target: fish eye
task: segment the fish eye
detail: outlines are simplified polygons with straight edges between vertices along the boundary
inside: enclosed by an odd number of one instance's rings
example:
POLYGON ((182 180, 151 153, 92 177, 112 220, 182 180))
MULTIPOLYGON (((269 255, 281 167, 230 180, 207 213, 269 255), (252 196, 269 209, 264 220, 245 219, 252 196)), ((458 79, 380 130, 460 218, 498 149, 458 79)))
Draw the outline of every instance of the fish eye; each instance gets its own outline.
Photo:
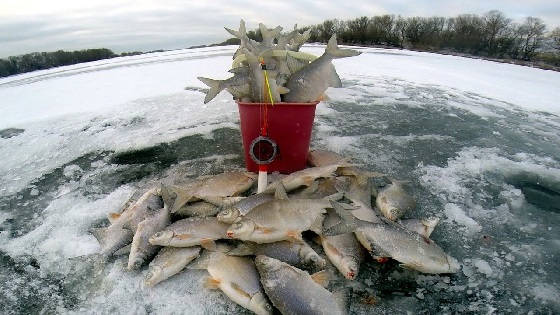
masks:
POLYGON ((161 232, 157 232, 156 235, 155 233, 153 237, 157 238, 162 236, 163 233, 161 232))
POLYGON ((234 228, 237 229, 239 229, 243 227, 243 223, 242 222, 238 222, 234 224, 234 228))

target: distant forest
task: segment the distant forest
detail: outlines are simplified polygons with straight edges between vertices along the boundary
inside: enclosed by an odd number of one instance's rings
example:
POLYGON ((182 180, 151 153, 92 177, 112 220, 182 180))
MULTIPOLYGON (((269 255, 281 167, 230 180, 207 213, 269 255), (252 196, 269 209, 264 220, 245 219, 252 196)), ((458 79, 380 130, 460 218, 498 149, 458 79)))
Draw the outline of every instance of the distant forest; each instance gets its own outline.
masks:
MULTIPOLYGON (((320 24, 301 28, 301 31, 311 29, 310 42, 326 42, 335 32, 340 43, 355 45, 377 45, 438 52, 456 52, 478 56, 529 61, 542 61, 554 66, 560 66, 560 27, 557 27, 546 36, 546 26, 540 18, 528 17, 520 24, 513 22, 500 11, 492 10, 481 16, 472 14, 465 14, 454 17, 404 17, 392 15, 386 15, 370 17, 365 16, 345 21, 335 19, 327 20, 320 24)), ((252 36, 261 35, 256 32, 252 36)))
MULTIPOLYGON (((540 18, 528 17, 520 24, 514 22, 500 11, 492 10, 483 15, 465 14, 454 17, 406 17, 391 15, 386 15, 369 17, 365 16, 348 20, 329 19, 320 24, 299 28, 300 31, 311 30, 310 42, 326 42, 336 32, 339 43, 345 44, 403 48, 426 51, 470 55, 499 60, 512 60, 520 63, 558 70, 560 66, 560 26, 546 34, 546 26, 540 18)), ((0 59, 0 77, 55 67, 122 56, 141 54, 141 52, 115 54, 109 49, 101 48, 69 52, 60 50, 55 52, 39 52, 0 59)), ((260 30, 250 30, 247 35, 252 39, 261 40, 260 30)), ((239 44, 239 40, 232 38, 220 43, 207 46, 239 44)), ((208 47, 204 45, 191 47, 208 47)))
POLYGON ((36 52, 23 55, 9 57, 6 59, 0 59, 0 77, 1 77, 38 70, 47 69, 55 67, 68 65, 111 58, 120 56, 124 56, 142 54, 142 52, 123 53, 119 56, 109 49, 103 48, 97 49, 90 49, 75 51, 66 51, 60 50, 53 52, 36 52))

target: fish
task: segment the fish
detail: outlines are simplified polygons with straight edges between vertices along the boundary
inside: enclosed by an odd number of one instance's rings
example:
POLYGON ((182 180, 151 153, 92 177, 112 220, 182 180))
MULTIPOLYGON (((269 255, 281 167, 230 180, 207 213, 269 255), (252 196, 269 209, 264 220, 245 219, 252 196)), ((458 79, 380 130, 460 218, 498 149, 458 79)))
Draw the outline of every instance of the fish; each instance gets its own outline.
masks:
POLYGON ((202 180, 195 193, 195 196, 201 199, 208 197, 227 197, 238 196, 252 187, 257 177, 257 175, 253 173, 241 171, 234 171, 232 172, 227 172, 212 176, 202 180))
POLYGON ((276 189, 277 185, 282 184, 287 192, 291 191, 302 186, 311 186, 316 179, 320 178, 333 177, 337 169, 343 166, 340 164, 335 164, 322 167, 317 167, 307 168, 290 174, 279 181, 267 186, 263 193, 274 193, 276 189))
POLYGON ((302 242, 301 232, 308 230, 320 232, 322 224, 323 216, 326 212, 326 208, 332 207, 327 199, 300 199, 298 200, 271 200, 256 207, 228 228, 227 233, 227 237, 246 241, 250 241, 258 243, 270 243, 285 240, 290 240, 296 242, 302 242))
POLYGON ((178 273, 182 270, 193 260, 199 257, 200 251, 199 247, 178 248, 174 247, 163 247, 149 265, 149 270, 144 281, 144 285, 148 287, 152 287, 178 273))
POLYGON ((107 258, 115 254, 115 252, 131 243, 133 238, 134 233, 130 230, 117 226, 111 226, 104 228, 93 228, 88 231, 98 240, 100 245, 100 249, 99 253, 103 258, 107 258))
POLYGON ((368 241, 366 248, 374 257, 389 257, 399 262, 401 267, 419 271, 425 273, 435 274, 444 273, 454 273, 458 271, 460 266, 457 260, 443 251, 435 242, 423 237, 417 233, 410 231, 389 221, 384 221, 380 223, 375 223, 359 220, 345 210, 337 202, 332 202, 333 208, 341 218, 342 222, 324 230, 323 235, 330 236, 342 234, 354 231, 361 232, 368 241))
POLYGON ((187 204, 177 210, 174 214, 181 217, 194 217, 192 216, 200 217, 215 216, 220 210, 220 208, 214 204, 204 201, 199 201, 189 204, 187 204))
MULTIPOLYGON (((320 236, 321 244, 327 257, 346 279, 354 280, 357 277, 361 264, 365 258, 363 247, 359 243, 354 234, 352 232, 333 236, 320 236)), ((339 224, 341 220, 337 214, 332 209, 328 209, 327 215, 323 223, 324 228, 329 228, 334 225, 339 224)))
POLYGON ((215 240, 226 238, 226 232, 229 225, 218 221, 215 217, 193 217, 177 221, 156 233, 151 235, 148 242, 153 245, 180 247, 188 247, 201 245, 206 248, 215 248, 215 240))
POLYGON ((197 77, 197 79, 201 81, 210 88, 206 94, 204 101, 205 104, 209 102, 217 96, 222 90, 226 89, 229 93, 233 95, 234 99, 240 99, 249 97, 251 95, 250 82, 249 74, 238 73, 233 76, 227 79, 223 80, 219 80, 211 79, 203 77, 197 77))
POLYGON ((346 49, 339 49, 336 40, 336 35, 333 35, 329 41, 324 54, 291 76, 286 86, 290 91, 284 97, 284 102, 312 102, 318 100, 324 93, 328 87, 342 87, 341 81, 332 64, 332 60, 336 58, 342 58, 360 55, 358 51, 346 49))
POLYGON ((265 255, 282 261, 299 268, 319 270, 325 268, 327 262, 309 246, 306 242, 298 243, 283 241, 278 242, 261 244, 249 242, 242 243, 227 253, 229 255, 240 256, 255 255, 265 255))
POLYGON ((164 202, 169 208, 171 213, 174 213, 187 204, 204 199, 207 201, 216 198, 238 196, 252 187, 258 175, 252 173, 236 171, 237 172, 228 172, 198 180, 183 186, 166 186, 162 185, 161 191, 164 202))
POLYGON ((111 213, 108 215, 111 225, 103 228, 93 228, 89 231, 98 241, 100 245, 100 255, 106 258, 112 255, 118 250, 131 243, 135 232, 139 223, 143 221, 148 215, 163 207, 163 202, 156 187, 147 191, 135 202, 128 202, 129 206, 121 213, 111 213))
POLYGON ((393 181, 393 183, 388 185, 379 192, 376 201, 376 205, 385 218, 394 221, 402 217, 407 212, 414 210, 416 206, 416 202, 404 189, 398 181, 393 181))
POLYGON ((233 301, 239 305, 259 315, 268 315, 273 313, 273 308, 267 300, 266 296, 259 280, 259 275, 252 260, 246 257, 230 256, 221 251, 222 250, 219 246, 217 251, 204 251, 201 256, 187 267, 189 269, 206 269, 210 276, 206 278, 204 286, 209 289, 219 289, 233 301))
POLYGON ((334 295, 323 287, 326 281, 325 271, 310 275, 306 272, 279 260, 262 255, 258 255, 255 260, 255 264, 260 276, 261 282, 265 292, 270 299, 272 303, 281 313, 286 315, 290 314, 346 314, 345 308, 338 304, 334 295))
POLYGON ((239 217, 241 217, 245 215, 257 206, 269 201, 274 200, 274 196, 270 194, 266 193, 260 193, 258 194, 252 195, 242 200, 231 206, 227 207, 218 213, 217 218, 218 221, 226 223, 231 224, 239 217))
POLYGON ((148 217, 139 224, 134 235, 131 246, 127 268, 130 270, 138 269, 141 265, 156 254, 159 248, 158 246, 154 246, 148 241, 151 236, 165 228, 170 223, 170 217, 169 210, 165 207, 154 214, 148 217))

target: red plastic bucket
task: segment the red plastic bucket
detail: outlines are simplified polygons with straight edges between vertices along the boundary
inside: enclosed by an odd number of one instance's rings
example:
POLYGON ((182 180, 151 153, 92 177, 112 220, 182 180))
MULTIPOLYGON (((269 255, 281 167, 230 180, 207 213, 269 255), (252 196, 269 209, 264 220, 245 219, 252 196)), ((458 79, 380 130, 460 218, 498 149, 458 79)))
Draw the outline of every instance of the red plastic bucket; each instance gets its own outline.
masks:
POLYGON ((258 172, 259 166, 251 157, 250 148, 252 143, 260 136, 260 132, 264 117, 263 112, 264 105, 267 111, 267 137, 277 144, 277 155, 271 163, 266 165, 268 172, 277 172, 288 174, 305 168, 309 147, 316 106, 319 102, 307 103, 276 103, 272 106, 271 104, 237 102, 239 110, 240 118, 241 130, 247 170, 253 172, 258 172))

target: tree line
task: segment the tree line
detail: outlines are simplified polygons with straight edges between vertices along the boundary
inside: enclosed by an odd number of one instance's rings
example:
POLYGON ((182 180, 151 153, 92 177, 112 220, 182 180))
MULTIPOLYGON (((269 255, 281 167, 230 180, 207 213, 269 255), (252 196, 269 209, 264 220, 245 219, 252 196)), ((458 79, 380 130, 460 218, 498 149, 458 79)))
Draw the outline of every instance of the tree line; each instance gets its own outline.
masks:
MULTIPOLYGON (((369 17, 365 16, 347 20, 329 19, 320 24, 299 28, 301 32, 310 30, 310 42, 326 42, 335 33, 340 43, 352 45, 377 45, 429 51, 449 51, 502 59, 514 59, 526 61, 538 61, 558 67, 560 66, 560 27, 556 27, 545 37, 546 26, 540 18, 528 17, 521 23, 515 23, 499 11, 493 10, 482 15, 464 14, 453 17, 406 17, 391 15, 385 15, 369 17)), ((37 52, 0 59, 0 77, 49 68, 116 57, 120 56, 105 48, 74 51, 37 52)), ((259 29, 247 31, 248 36, 255 40, 262 40, 259 29)), ((238 44, 240 40, 232 38, 220 43, 209 46, 238 44)), ((121 56, 141 54, 142 52, 124 52, 121 56)))
MULTIPOLYGON (((0 59, 0 77, 3 77, 16 74, 62 66, 116 57, 118 56, 110 50, 105 48, 100 48, 98 49, 90 49, 75 51, 66 51, 60 50, 53 52, 37 52, 16 56, 12 56, 5 59, 0 59)), ((132 53, 125 53, 122 55, 128 55, 137 54, 141 52, 136 52, 132 53)))
POLYGON ((369 17, 365 16, 348 20, 329 19, 320 24, 305 27, 300 30, 311 30, 310 42, 326 42, 335 32, 340 42, 352 45, 380 45, 412 49, 435 51, 449 50, 461 53, 504 59, 509 58, 530 61, 548 56, 556 66, 560 66, 560 28, 556 28, 545 38, 546 26, 540 18, 528 17, 521 23, 515 23, 501 12, 496 10, 492 10, 482 15, 470 14, 464 14, 453 17, 406 17, 391 15, 385 15, 369 17))

